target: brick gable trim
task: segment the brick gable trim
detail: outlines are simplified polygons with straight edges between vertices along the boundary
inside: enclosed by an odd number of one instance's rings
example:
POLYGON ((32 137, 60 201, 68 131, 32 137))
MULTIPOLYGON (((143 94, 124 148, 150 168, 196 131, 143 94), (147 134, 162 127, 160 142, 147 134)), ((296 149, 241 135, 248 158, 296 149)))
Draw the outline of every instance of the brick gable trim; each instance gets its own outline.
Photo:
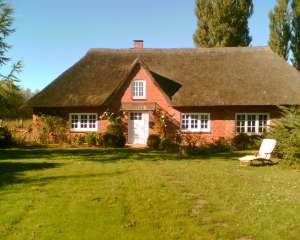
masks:
POLYGON ((151 72, 148 66, 139 58, 137 58, 132 64, 128 73, 118 86, 107 99, 104 103, 103 105, 107 107, 111 106, 114 102, 114 101, 127 83, 132 80, 133 76, 142 68, 143 68, 150 79, 153 83, 158 89, 164 97, 167 102, 167 103, 171 105, 171 100, 170 98, 160 86, 159 84, 151 72))

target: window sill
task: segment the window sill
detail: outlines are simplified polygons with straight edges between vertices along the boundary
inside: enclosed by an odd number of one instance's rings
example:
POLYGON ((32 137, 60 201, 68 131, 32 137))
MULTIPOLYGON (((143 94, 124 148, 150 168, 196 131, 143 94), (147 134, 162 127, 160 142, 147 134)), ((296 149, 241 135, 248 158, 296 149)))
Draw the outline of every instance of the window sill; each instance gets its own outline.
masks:
POLYGON ((211 134, 211 131, 210 130, 206 131, 200 131, 202 130, 198 131, 184 130, 180 130, 181 133, 196 134, 198 133, 199 135, 199 133, 204 134, 211 134))
POLYGON ((236 132, 235 135, 245 134, 249 136, 258 135, 262 135, 266 134, 266 132, 262 133, 256 133, 250 132, 252 133, 242 132, 238 133, 240 132, 236 132))
POLYGON ((147 100, 146 97, 132 97, 132 100, 147 100))
POLYGON ((95 129, 70 129, 70 132, 73 133, 79 133, 92 132, 96 132, 99 130, 95 129))

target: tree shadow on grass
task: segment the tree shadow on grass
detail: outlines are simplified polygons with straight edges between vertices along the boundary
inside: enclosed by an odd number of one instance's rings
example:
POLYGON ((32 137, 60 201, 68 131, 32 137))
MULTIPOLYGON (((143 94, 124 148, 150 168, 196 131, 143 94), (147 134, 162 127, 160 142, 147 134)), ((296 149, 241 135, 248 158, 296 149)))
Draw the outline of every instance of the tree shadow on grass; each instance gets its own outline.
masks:
POLYGON ((113 177, 121 175, 126 173, 129 171, 114 171, 112 172, 107 172, 95 174, 86 174, 68 175, 64 175, 54 176, 44 177, 36 179, 30 179, 26 180, 26 183, 42 185, 48 184, 49 182, 56 181, 61 181, 73 179, 87 179, 91 178, 108 177, 113 177))
POLYGON ((223 153, 199 154, 195 156, 181 156, 175 153, 169 153, 162 151, 153 151, 145 149, 145 150, 136 149, 134 150, 124 150, 120 151, 112 150, 104 150, 101 155, 93 155, 83 160, 87 161, 91 161, 108 162, 124 160, 145 161, 162 161, 166 160, 175 161, 187 161, 191 160, 198 161, 212 160, 216 161, 220 160, 237 161, 238 158, 246 154, 243 152, 233 152, 223 153))
POLYGON ((19 183, 20 183, 26 180, 23 177, 24 172, 28 171, 39 170, 49 169, 50 168, 54 168, 62 164, 54 163, 48 163, 44 162, 40 163, 35 163, 15 162, 0 162, 0 189, 5 186, 10 184, 19 183))
POLYGON ((150 151, 146 149, 140 149, 118 148, 114 149, 98 148, 10 148, 8 149, 0 149, 0 161, 2 160, 35 159, 52 159, 77 158, 90 158, 108 155, 113 155, 128 156, 132 154, 137 152, 142 153, 146 153, 150 151))
POLYGON ((174 153, 167 153, 163 151, 155 151, 148 149, 116 148, 118 149, 104 148, 20 148, 12 149, 14 148, 0 151, 0 163, 2 159, 3 160, 34 159, 65 160, 69 159, 76 160, 90 161, 109 162, 113 162, 121 160, 132 160, 151 161, 172 160, 176 161, 183 160, 235 160, 246 154, 240 152, 218 153, 207 153, 199 154, 196 156, 180 156, 174 153))

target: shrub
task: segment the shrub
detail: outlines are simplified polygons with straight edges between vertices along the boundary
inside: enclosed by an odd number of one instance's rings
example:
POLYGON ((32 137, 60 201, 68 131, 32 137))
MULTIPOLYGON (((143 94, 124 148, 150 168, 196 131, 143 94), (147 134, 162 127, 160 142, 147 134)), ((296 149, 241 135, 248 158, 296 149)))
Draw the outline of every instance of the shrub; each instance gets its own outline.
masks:
POLYGON ((147 146, 152 149, 158 149, 160 145, 160 137, 158 135, 154 134, 150 135, 149 134, 147 141, 147 146))
POLYGON ((224 138, 220 137, 221 138, 217 139, 214 143, 209 146, 209 147, 211 150, 211 152, 218 153, 228 152, 232 151, 232 145, 227 142, 224 138))
POLYGON ((12 143, 12 135, 8 128, 6 127, 0 127, 0 147, 6 147, 11 145, 12 143))
POLYGON ((71 143, 77 145, 81 145, 85 143, 86 139, 84 135, 78 134, 71 137, 71 143))
POLYGON ((300 165, 300 107, 280 107, 282 114, 282 118, 281 118, 274 122, 274 125, 268 135, 268 136, 277 140, 277 143, 275 151, 278 157, 282 158, 286 162, 287 162, 289 166, 300 165))
POLYGON ((103 145, 106 147, 124 147, 126 142, 126 139, 124 133, 124 129, 122 124, 118 122, 113 122, 108 126, 106 131, 103 136, 103 145))
POLYGON ((102 133, 97 133, 96 141, 96 145, 101 146, 103 146, 103 137, 102 133))
POLYGON ((169 118, 166 113, 165 113, 161 110, 160 109, 156 109, 153 113, 154 121, 154 127, 156 131, 157 132, 158 132, 160 137, 163 138, 165 138, 167 133, 167 127, 169 123, 169 118))
POLYGON ((85 136, 85 142, 89 145, 96 146, 94 145, 102 146, 103 144, 102 134, 100 133, 94 132, 90 132, 92 133, 87 133, 85 136))
POLYGON ((112 113, 108 111, 105 111, 100 118, 108 120, 110 123, 107 128, 106 132, 104 133, 102 138, 103 142, 104 147, 124 147, 126 142, 126 139, 124 133, 123 120, 122 122, 123 114, 121 113, 112 113))
POLYGON ((264 136, 256 135, 248 135, 244 133, 242 133, 235 136, 232 143, 234 147, 238 150, 244 150, 253 149, 257 149, 259 146, 263 137, 264 136))
POLYGON ((191 143, 187 145, 180 146, 180 152, 179 150, 180 155, 185 156, 189 156, 206 155, 210 154, 223 153, 232 151, 232 145, 227 142, 224 138, 218 138, 214 143, 208 144, 203 144, 203 143, 200 145, 199 146, 192 143, 191 143))
POLYGON ((68 128, 68 122, 62 118, 57 116, 45 115, 41 115, 38 119, 36 124, 34 126, 35 134, 35 140, 39 143, 45 144, 52 143, 62 143, 66 141, 66 135, 68 128))
POLYGON ((125 136, 119 136, 109 133, 105 132, 107 133, 104 133, 103 138, 103 145, 106 147, 124 147, 126 141, 125 136))
POLYGON ((89 145, 96 145, 97 143, 97 133, 93 132, 89 133, 88 132, 85 136, 85 142, 89 145))
POLYGON ((108 125, 106 132, 111 134, 114 135, 121 136, 119 135, 124 135, 124 128, 122 124, 120 123, 110 123, 112 124, 108 125))
POLYGON ((162 138, 160 145, 160 149, 167 151, 169 153, 177 153, 179 150, 179 145, 170 139, 168 138, 164 138, 163 140, 162 138))
POLYGON ((179 154, 182 156, 194 156, 199 154, 199 148, 195 146, 191 145, 184 145, 180 146, 179 150, 179 154))

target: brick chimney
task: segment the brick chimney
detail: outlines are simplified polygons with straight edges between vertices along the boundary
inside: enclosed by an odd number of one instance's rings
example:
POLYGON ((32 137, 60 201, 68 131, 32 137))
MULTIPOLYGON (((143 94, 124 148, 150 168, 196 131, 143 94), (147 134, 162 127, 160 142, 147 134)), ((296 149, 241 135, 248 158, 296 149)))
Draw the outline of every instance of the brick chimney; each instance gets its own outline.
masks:
POLYGON ((144 41, 142 40, 134 40, 134 49, 143 49, 143 45, 144 41))

